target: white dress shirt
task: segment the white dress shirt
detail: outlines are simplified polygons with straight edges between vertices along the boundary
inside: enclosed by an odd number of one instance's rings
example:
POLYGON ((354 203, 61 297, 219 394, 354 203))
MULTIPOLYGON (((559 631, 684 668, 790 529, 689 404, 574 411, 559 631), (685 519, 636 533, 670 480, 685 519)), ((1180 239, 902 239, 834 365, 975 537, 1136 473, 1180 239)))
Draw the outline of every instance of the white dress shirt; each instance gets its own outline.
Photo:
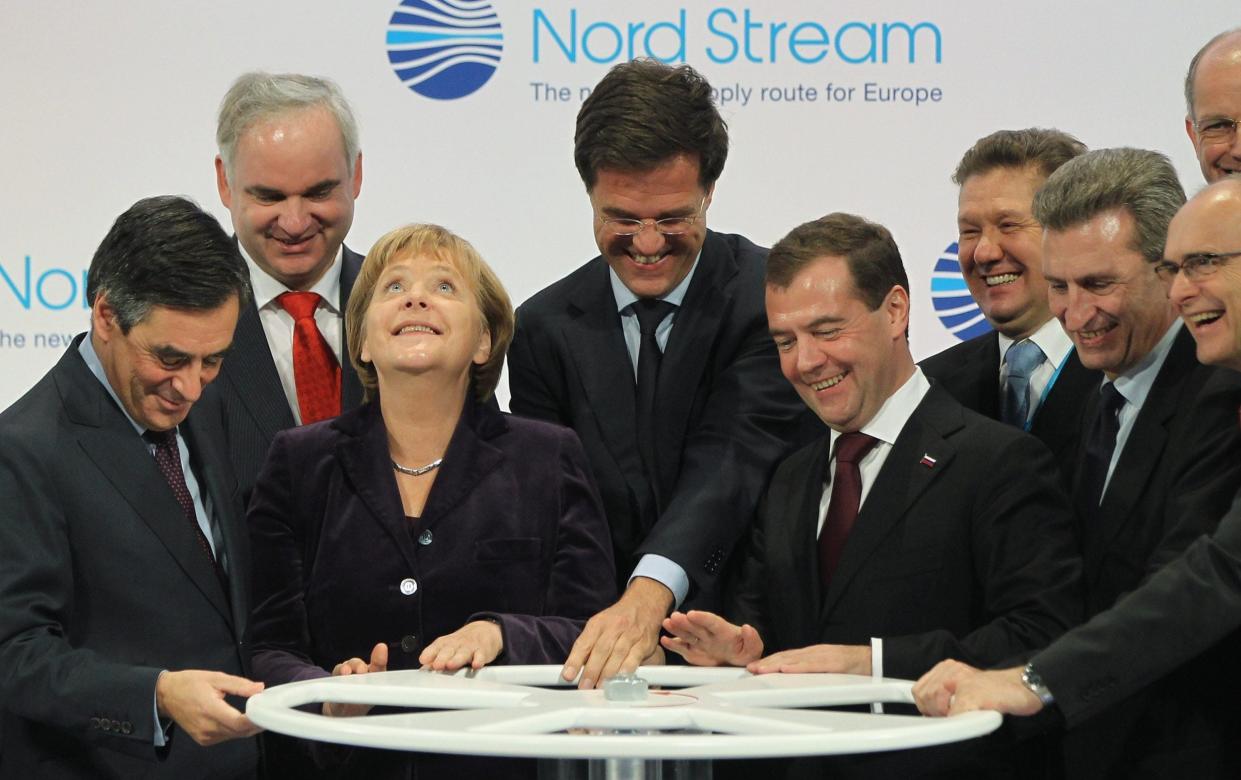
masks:
MULTIPOLYGON (((296 424, 300 425, 302 420, 298 401, 293 362, 293 318, 277 301, 277 297, 290 289, 260 268, 239 244, 239 249, 249 268, 254 300, 269 348, 296 424)), ((310 290, 320 295, 321 299, 315 313, 316 324, 339 363, 343 365, 342 313, 339 308, 341 258, 343 250, 338 249, 337 255, 330 267, 310 290)))

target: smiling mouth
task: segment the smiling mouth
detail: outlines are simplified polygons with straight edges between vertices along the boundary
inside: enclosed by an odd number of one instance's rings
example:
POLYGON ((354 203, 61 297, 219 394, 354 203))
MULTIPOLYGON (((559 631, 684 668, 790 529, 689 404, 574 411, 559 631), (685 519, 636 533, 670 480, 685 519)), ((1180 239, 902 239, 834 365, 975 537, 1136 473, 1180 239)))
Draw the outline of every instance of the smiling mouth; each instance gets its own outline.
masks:
POLYGON ((1199 312, 1185 316, 1186 321, 1192 326, 1201 326, 1216 321, 1225 313, 1221 310, 1213 310, 1209 311, 1199 312))
POLYGON ((831 378, 810 384, 811 389, 817 392, 833 387, 839 384, 843 379, 849 375, 850 371, 845 371, 831 378))
POLYGON ((988 287, 993 287, 1011 283, 1017 280, 1021 274, 1014 272, 998 274, 983 277, 985 282, 988 287))
POLYGON ((660 255, 644 255, 630 254, 629 257, 633 262, 639 265, 648 266, 657 264, 667 256, 666 254, 660 255))
POLYGON ((1082 339, 1087 341, 1096 339, 1101 337, 1116 327, 1115 324, 1111 324, 1100 329, 1092 330, 1078 330, 1077 335, 1082 339))
POLYGON ((404 335, 412 333, 426 333, 438 336, 440 332, 428 325, 421 324, 405 325, 398 330, 395 335, 404 335))

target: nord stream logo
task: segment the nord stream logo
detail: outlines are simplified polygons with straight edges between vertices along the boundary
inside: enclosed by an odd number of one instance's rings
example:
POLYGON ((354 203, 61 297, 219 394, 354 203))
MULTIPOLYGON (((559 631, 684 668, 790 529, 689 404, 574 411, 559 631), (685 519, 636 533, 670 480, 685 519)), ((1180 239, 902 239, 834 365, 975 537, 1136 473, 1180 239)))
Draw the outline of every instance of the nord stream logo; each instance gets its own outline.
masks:
POLYGON ((441 100, 454 100, 473 93, 489 80, 499 64, 503 47, 503 34, 499 20, 489 0, 403 0, 389 21, 386 42, 389 60, 398 78, 411 90, 425 97, 441 100))
POLYGON ((953 241, 937 259, 931 279, 931 292, 933 307, 938 317, 947 330, 963 341, 989 332, 991 328, 978 306, 970 294, 961 273, 958 255, 958 243, 953 241))

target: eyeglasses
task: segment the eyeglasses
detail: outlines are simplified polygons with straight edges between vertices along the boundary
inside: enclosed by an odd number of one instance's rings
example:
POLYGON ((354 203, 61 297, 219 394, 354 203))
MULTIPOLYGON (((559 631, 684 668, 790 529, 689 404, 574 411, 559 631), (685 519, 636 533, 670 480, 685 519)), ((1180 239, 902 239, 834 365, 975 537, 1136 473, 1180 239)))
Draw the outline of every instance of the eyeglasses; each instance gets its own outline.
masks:
POLYGON ((619 218, 598 216, 603 226, 616 236, 632 236, 641 233, 648 224, 654 227, 656 231, 665 236, 680 235, 689 231, 695 223, 703 217, 702 211, 705 205, 705 197, 692 214, 656 219, 619 218))
POLYGON ((1166 282, 1171 282, 1179 272, 1183 271, 1188 280, 1193 281, 1213 275, 1229 259, 1241 256, 1241 251, 1225 253, 1195 253, 1186 255, 1180 264, 1166 259, 1155 264, 1154 268, 1157 275, 1166 282))
POLYGON ((1201 140, 1209 142, 1217 142, 1229 140, 1235 136, 1238 124, 1238 120, 1226 117, 1217 117, 1194 123, 1194 127, 1201 140))

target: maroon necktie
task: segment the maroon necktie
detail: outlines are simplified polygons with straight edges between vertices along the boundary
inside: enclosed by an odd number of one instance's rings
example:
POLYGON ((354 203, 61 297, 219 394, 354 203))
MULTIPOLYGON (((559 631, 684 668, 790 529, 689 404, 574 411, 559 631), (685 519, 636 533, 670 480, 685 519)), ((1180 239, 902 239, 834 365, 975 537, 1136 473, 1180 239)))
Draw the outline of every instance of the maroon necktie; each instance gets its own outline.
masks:
POLYGON ((840 434, 835 443, 835 472, 831 485, 831 494, 827 515, 818 539, 821 584, 826 591, 834 573, 842 551, 858 515, 862 486, 858 463, 877 442, 876 438, 857 432, 840 434))
POLYGON ((291 292, 278 295, 277 302, 294 318, 293 347, 293 359, 296 390, 302 424, 308 424, 340 415, 341 399, 341 371, 339 363, 317 326, 313 317, 321 297, 314 292, 291 292))
POLYGON ((142 437, 154 447, 154 459, 190 525, 200 546, 214 567, 216 563, 216 559, 198 521, 184 475, 176 439, 175 429, 164 431, 147 430, 142 437))

